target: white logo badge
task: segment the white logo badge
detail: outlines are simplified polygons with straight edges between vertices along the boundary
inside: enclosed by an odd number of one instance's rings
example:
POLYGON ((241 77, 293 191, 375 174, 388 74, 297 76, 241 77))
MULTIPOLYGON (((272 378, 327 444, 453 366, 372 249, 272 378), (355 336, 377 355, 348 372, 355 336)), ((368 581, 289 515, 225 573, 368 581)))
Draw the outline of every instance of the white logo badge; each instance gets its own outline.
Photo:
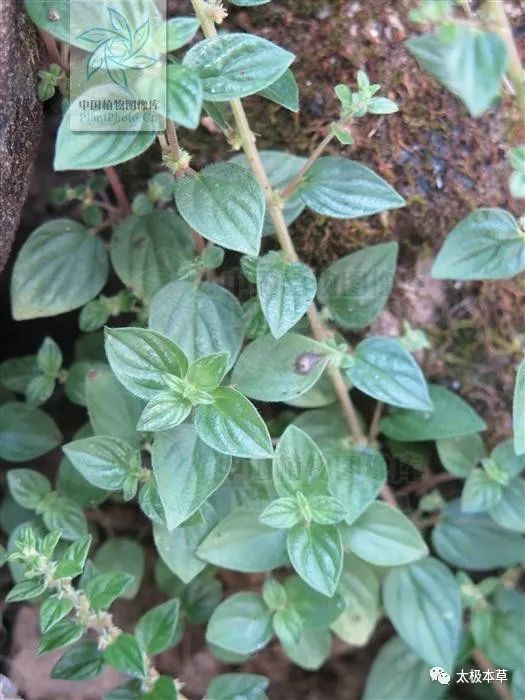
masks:
POLYGON ((450 682, 450 675, 445 672, 443 668, 437 666, 430 669, 429 673, 432 681, 438 681, 442 685, 448 685, 450 682))

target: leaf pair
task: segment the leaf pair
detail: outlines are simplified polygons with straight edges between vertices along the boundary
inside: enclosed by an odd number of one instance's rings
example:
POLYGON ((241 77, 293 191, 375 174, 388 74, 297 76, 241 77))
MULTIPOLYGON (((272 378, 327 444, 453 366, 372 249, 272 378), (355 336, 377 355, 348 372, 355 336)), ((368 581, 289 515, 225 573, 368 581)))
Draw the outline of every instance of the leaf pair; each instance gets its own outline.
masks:
POLYGON ((266 426, 254 407, 244 396, 234 389, 219 386, 227 369, 228 357, 227 353, 220 353, 196 360, 190 365, 183 351, 170 339, 154 331, 135 328, 106 330, 106 350, 110 364, 119 381, 130 391, 140 397, 148 400, 138 425, 138 429, 155 431, 169 429, 181 423, 195 406, 195 428, 203 441, 218 452, 243 457, 267 457, 273 453, 271 442, 266 426))
POLYGON ((28 469, 12 469, 7 472, 7 479, 10 492, 15 501, 21 506, 42 516, 45 526, 51 531, 60 531, 63 538, 67 540, 74 540, 87 533, 87 522, 81 507, 73 500, 53 490, 48 479, 38 472, 28 469))

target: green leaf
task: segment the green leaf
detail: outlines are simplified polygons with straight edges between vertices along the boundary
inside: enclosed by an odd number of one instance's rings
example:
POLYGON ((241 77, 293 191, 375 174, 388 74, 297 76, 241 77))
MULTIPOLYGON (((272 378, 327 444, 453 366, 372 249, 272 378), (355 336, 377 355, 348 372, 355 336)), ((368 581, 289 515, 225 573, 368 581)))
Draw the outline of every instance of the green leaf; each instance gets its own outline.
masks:
POLYGON ((512 478, 520 474, 525 468, 525 455, 520 455, 516 454, 513 441, 510 439, 498 444, 491 452, 490 459, 486 461, 495 463, 495 467, 493 477, 504 485, 512 478))
POLYGON ((226 650, 242 654, 251 654, 263 648, 270 641, 272 634, 271 614, 260 596, 254 593, 246 593, 242 592, 233 594, 219 605, 210 618, 206 631, 206 641, 226 650))
POLYGON ((171 647, 175 634, 178 622, 180 604, 178 599, 173 599, 151 609, 141 617, 136 626, 135 631, 135 635, 140 647, 149 655, 155 655, 161 653, 171 647))
POLYGON ((288 601, 286 591, 283 585, 274 578, 267 578, 264 582, 261 593, 266 606, 273 611, 286 607, 288 601))
POLYGON ((443 510, 441 518, 432 532, 432 543, 439 556, 452 565, 460 568, 483 571, 511 566, 520 564, 525 558, 525 542, 520 534, 502 528, 485 514, 468 514, 461 511, 459 501, 455 500, 447 504, 443 510))
POLYGON ((521 455, 525 454, 525 358, 518 367, 514 391, 513 404, 513 418, 514 446, 516 454, 521 455))
POLYGON ((7 484, 10 492, 15 501, 21 506, 30 510, 35 510, 42 501, 51 491, 51 485, 47 477, 33 470, 21 468, 19 469, 12 469, 7 472, 7 484))
POLYGON ((103 700, 144 700, 144 695, 141 689, 143 684, 138 680, 132 680, 118 686, 103 696, 103 700))
POLYGON ((263 503, 251 502, 237 508, 227 515, 207 536, 200 545, 197 551, 198 556, 205 561, 220 567, 248 573, 263 572, 274 569, 285 564, 287 560, 286 547, 286 532, 268 526, 259 520, 263 507, 263 503))
POLYGON ((42 374, 32 378, 28 385, 26 393, 26 401, 29 406, 34 407, 40 406, 48 400, 53 394, 55 387, 55 379, 42 374))
POLYGON ((288 333, 278 340, 269 335, 257 339, 247 346, 240 356, 232 376, 232 382, 238 389, 251 398, 258 400, 275 402, 284 401, 300 396, 308 391, 319 379, 330 359, 330 352, 324 345, 305 336, 292 333, 288 333), (272 362, 268 362, 268 358, 272 358, 272 362))
POLYGON ((319 669, 329 656, 331 644, 331 633, 327 630, 316 630, 304 629, 298 643, 294 644, 290 641, 282 642, 283 649, 288 657, 297 665, 301 668, 311 671, 315 671, 319 669))
POLYGON ((39 348, 36 358, 37 365, 42 372, 48 376, 54 378, 56 377, 62 365, 63 360, 61 350, 55 341, 51 337, 46 337, 39 348))
POLYGON ((0 458, 7 461, 16 462, 27 461, 40 456, 54 449, 61 441, 62 437, 54 421, 45 413, 39 409, 30 407, 23 403, 12 402, 0 405, 0 458))
POLYGON ((299 193, 308 208, 322 215, 346 219, 372 215, 379 212, 404 206, 405 200, 385 181, 364 165, 340 156, 326 156, 318 159, 307 172, 299 189, 299 193))
MULTIPOLYGON (((296 175, 306 162, 306 158, 279 151, 261 150, 260 156, 273 189, 278 191, 284 188, 296 175)), ((295 221, 304 209, 305 205, 299 194, 295 193, 284 202, 282 213, 288 226, 295 221)), ((263 235, 275 233, 273 222, 266 211, 263 229, 263 235)), ((249 161, 243 153, 232 157, 231 162, 241 165, 247 169, 251 168, 249 161)))
POLYGON ((523 668, 523 657, 521 649, 522 631, 525 624, 525 595, 515 590, 500 588, 494 596, 494 605, 490 608, 474 608, 472 612, 471 627, 475 643, 491 660, 497 668, 516 670, 523 668))
POLYGON ((461 499, 461 508, 463 512, 471 513, 475 512, 486 511, 501 498, 503 490, 503 486, 492 479, 483 469, 475 468, 467 476, 463 487, 461 499))
POLYGON ((345 516, 345 509, 339 500, 332 496, 318 495, 310 497, 308 503, 311 513, 311 518, 312 522, 322 525, 332 525, 341 522, 345 516))
POLYGON ((105 346, 109 363, 118 380, 132 393, 144 399, 152 399, 158 392, 166 389, 165 375, 185 376, 188 366, 188 362, 182 350, 170 339, 155 331, 131 327, 114 329, 106 328, 105 333, 106 342, 105 346))
POLYGON ((258 182, 252 174, 242 167, 231 162, 208 165, 197 174, 185 176, 177 182, 175 190, 175 200, 180 214, 189 225, 207 239, 226 248, 248 254, 257 255, 259 251, 265 208, 264 194, 258 182))
MULTIPOLYGON (((327 459, 327 466, 330 492, 337 498, 344 508, 344 518, 349 525, 361 515, 371 502, 375 500, 386 480, 386 464, 380 452, 372 448, 361 448, 330 455, 327 459)), ((345 435, 349 434, 345 423, 345 435)))
MULTIPOLYGON (((216 676, 211 682, 208 687, 206 695, 207 700, 268 700, 265 691, 270 683, 265 676, 245 673, 229 673, 216 676)), ((256 4, 255 0, 250 1, 256 4)))
POLYGON ((274 337, 280 338, 301 319, 314 299, 316 288, 316 279, 314 274, 308 266, 299 262, 288 262, 282 253, 271 252, 259 259, 257 266, 257 291, 262 310, 274 337))
POLYGON ((302 519, 302 515, 296 498, 288 497, 283 497, 275 500, 265 507, 259 517, 260 522, 273 528, 284 529, 288 529, 299 523, 302 519))
POLYGON ((443 30, 410 39, 405 43, 413 56, 440 82, 463 101, 473 117, 479 116, 493 105, 501 93, 501 83, 508 63, 507 52, 503 41, 497 34, 454 23, 454 37, 445 36, 443 30))
POLYGON ((114 571, 110 573, 99 573, 94 575, 88 582, 85 589, 90 601, 91 607, 96 611, 106 610, 123 592, 132 580, 130 575, 121 571, 114 571))
POLYGON ((60 621, 49 630, 41 636, 36 655, 40 655, 66 646, 78 640, 85 633, 85 629, 82 625, 66 618, 60 621))
POLYGON ((400 342, 394 339, 385 337, 369 337, 358 344, 351 356, 354 363, 346 370, 347 376, 354 385, 365 394, 391 405, 423 411, 431 411, 433 407, 428 391, 427 384, 419 366, 413 357, 400 342))
POLYGON ((93 301, 89 301, 81 310, 78 319, 78 328, 86 333, 97 330, 103 326, 107 322, 111 315, 107 303, 98 299, 93 299, 93 301))
POLYGON ((525 175, 522 168, 511 173, 509 180, 509 188, 513 197, 520 199, 525 198, 525 175))
POLYGON ((172 211, 156 209, 153 213, 141 217, 134 215, 126 217, 115 230, 111 238, 110 247, 110 255, 112 264, 121 281, 138 297, 147 301, 164 285, 176 279, 182 272, 187 264, 193 261, 195 254, 191 231, 188 225, 172 211))
POLYGON ((165 526, 154 522, 154 539, 157 550, 166 565, 175 574, 186 584, 193 580, 206 566, 206 562, 195 554, 201 543, 216 524, 218 519, 216 512, 209 503, 204 503, 201 509, 199 518, 172 531, 168 530, 165 526))
POLYGON ((91 680, 99 676, 104 667, 104 661, 102 653, 98 648, 97 642, 91 641, 86 641, 75 645, 66 651, 53 667, 50 673, 50 678, 77 681, 86 681, 91 680))
POLYGON ((207 445, 198 437, 194 427, 188 424, 183 424, 174 429, 156 436, 153 446, 152 459, 153 470, 159 489, 159 494, 164 510, 168 529, 173 530, 194 514, 213 492, 217 490, 229 474, 231 466, 231 457, 218 453, 207 445))
POLYGON ((365 247, 340 259, 324 270, 319 281, 318 297, 322 304, 327 305, 331 314, 336 322, 345 329, 362 328, 372 322, 384 307, 391 291, 395 273, 399 244, 392 242, 365 247))
POLYGON ((288 69, 273 83, 266 88, 258 92, 259 95, 274 102, 295 113, 299 112, 299 93, 298 86, 292 71, 288 69))
POLYGON ((169 676, 160 676, 155 683, 153 689, 149 692, 141 696, 143 700, 178 700, 179 696, 177 685, 177 680, 169 676))
POLYGON ((212 395, 214 400, 213 404, 199 405, 195 410, 195 427, 200 438, 208 445, 219 452, 239 457, 256 458, 264 458, 273 456, 273 450, 270 436, 266 425, 252 403, 238 391, 232 388, 221 388, 215 390, 212 395))
POLYGON ((194 17, 171 17, 161 29, 166 32, 166 51, 169 52, 175 51, 191 41, 199 29, 199 21, 194 17))
POLYGON ((188 129, 196 129, 199 125, 203 101, 203 87, 198 73, 189 67, 175 63, 168 63, 166 70, 166 77, 167 81, 166 88, 166 116, 174 122, 188 129))
POLYGON ((34 231, 24 244, 15 262, 11 282, 12 314, 16 321, 60 314, 79 307, 92 299, 102 290, 108 276, 108 261, 102 240, 91 234, 87 228, 74 221, 66 219, 59 219, 43 224, 34 231))
POLYGON ((126 479, 133 471, 140 467, 140 454, 137 449, 132 447, 120 438, 105 436, 96 436, 70 442, 63 447, 63 451, 74 466, 88 482, 99 488, 109 491, 121 489, 126 479))
POLYGON ((92 540, 91 535, 84 535, 68 546, 64 553, 61 557, 56 568, 55 573, 56 578, 63 578, 61 577, 73 578, 82 573, 84 569, 92 540))
POLYGON ((397 104, 393 101, 387 98, 381 97, 375 97, 370 100, 367 109, 368 113, 375 114, 391 114, 399 111, 397 104))
MULTIPOLYGON (((69 109, 63 117, 57 134, 54 163, 54 169, 58 171, 71 170, 91 170, 115 165, 132 159, 147 150, 156 139, 156 131, 140 130, 139 126, 150 127, 146 123, 136 124, 137 130, 109 131, 71 131, 69 109)), ((71 110, 78 112, 80 108, 75 102, 85 98, 81 95, 71 106, 71 110)), ((93 111, 93 119, 97 118, 97 112, 93 111)))
POLYGON ((475 211, 463 220, 450 232, 433 265, 432 276, 439 279, 474 280, 509 279, 525 269, 525 237, 513 215, 502 209, 481 208, 475 211))
POLYGON ((46 587, 40 576, 38 579, 24 580, 14 586, 7 595, 5 599, 5 603, 11 603, 34 599, 42 595, 46 591, 46 587))
POLYGON ((298 576, 293 575, 286 578, 284 586, 287 601, 297 612, 300 616, 302 620, 304 629, 311 630, 326 630, 334 620, 336 620, 343 609, 343 602, 340 596, 337 594, 330 598, 314 590, 308 585, 298 576))
POLYGON ((298 643, 301 637, 303 626, 302 619, 295 609, 291 608, 286 608, 281 610, 277 610, 274 614, 272 619, 273 629, 280 642, 284 645, 289 644, 294 645, 298 643))
POLYGON ((319 449, 310 437, 295 426, 289 426, 280 439, 275 454, 273 464, 273 479, 278 495, 282 497, 290 496, 295 498, 298 490, 308 498, 313 495, 326 494, 328 477, 325 460, 319 449))
POLYGON ((129 580, 118 596, 127 599, 132 599, 138 594, 145 570, 145 557, 143 548, 137 541, 123 537, 112 537, 97 549, 93 562, 98 572, 110 575, 117 574, 125 574, 129 580))
POLYGON ((440 665, 447 673, 452 673, 459 648, 462 623, 462 605, 459 587, 454 576, 446 566, 434 558, 428 558, 422 561, 389 570, 383 582, 383 601, 386 612, 400 636, 412 649, 415 653, 431 666, 440 665))
POLYGON ((202 80, 205 100, 212 102, 228 101, 253 94, 273 84, 286 70, 295 58, 293 54, 262 38, 250 34, 230 33, 202 41, 190 49, 184 58, 184 64, 196 70, 202 80))
POLYGON ((41 632, 44 633, 48 631, 67 615, 70 613, 73 608, 73 602, 65 598, 61 598, 55 595, 46 599, 42 604, 40 610, 40 615, 39 619, 41 632))
POLYGON ((353 443, 344 417, 339 404, 325 408, 304 411, 293 420, 292 424, 307 433, 314 441, 321 450, 328 462, 329 474, 330 475, 332 456, 340 456, 353 451, 353 443))
POLYGON ((82 509, 75 501, 69 498, 54 493, 40 504, 39 510, 42 514, 43 520, 45 525, 50 531, 57 530, 61 531, 63 539, 72 541, 86 534, 88 528, 86 518, 82 509))
POLYGON ((504 487, 500 499, 493 505, 489 509, 489 513, 492 519, 502 527, 511 530, 522 533, 525 533, 525 520, 523 506, 525 499, 525 484, 523 480, 518 478, 514 480, 504 487))
POLYGON ((4 388, 16 393, 25 394, 30 381, 38 374, 38 370, 36 362, 36 356, 30 355, 31 356, 14 357, 4 361, 0 365, 0 383, 4 388))
POLYGON ((146 676, 142 651, 136 639, 130 634, 123 632, 104 650, 104 662, 121 672, 126 673, 138 678, 143 678, 146 676))
POLYGON ((230 356, 228 367, 233 365, 242 345, 242 309, 236 298, 224 288, 214 283, 204 282, 196 284, 188 281, 175 281, 165 286, 154 296, 150 308, 149 324, 151 328, 170 338, 179 345, 190 361, 220 352, 228 352, 230 356))
POLYGON ((428 554, 428 549, 415 525, 400 511, 380 502, 376 501, 369 505, 366 511, 352 524, 342 530, 344 543, 352 552, 365 561, 378 566, 399 566, 419 560, 428 554))
POLYGON ((70 42, 70 13, 69 0, 24 0, 24 6, 28 15, 37 26, 57 38, 68 43, 70 42))
POLYGON ((83 360, 74 363, 70 368, 64 385, 65 393, 69 400, 78 405, 86 406, 85 388, 88 375, 92 372, 106 368, 104 364, 90 360, 83 360))
POLYGON ((160 392, 150 399, 143 411, 137 426, 137 430, 147 432, 151 432, 168 430, 177 426, 185 420, 191 411, 192 407, 191 402, 186 400, 175 394, 169 390, 160 392))
POLYGON ((342 571, 343 553, 343 547, 340 535, 336 527, 313 524, 307 526, 297 525, 288 532, 287 541, 288 552, 292 565, 301 578, 310 586, 321 593, 329 597, 334 595, 342 571))
POLYGON ((425 412, 406 409, 393 409, 380 423, 381 432, 393 440, 414 442, 457 437, 486 430, 487 426, 475 410, 458 395, 442 386, 434 385, 429 385, 430 398, 434 407, 433 411, 425 412))
POLYGON ((212 354, 199 359, 191 363, 186 376, 186 380, 199 389, 206 392, 211 391, 219 386, 228 370, 229 362, 229 354, 225 352, 212 354))
POLYGON ((337 591, 344 599, 344 609, 331 625, 331 630, 347 644, 359 646, 364 646, 368 641, 380 617, 380 603, 379 599, 380 585, 379 576, 372 566, 368 565, 353 554, 348 554, 344 557, 342 574, 337 591))
POLYGON ((517 668, 513 673, 512 677, 511 690, 513 698, 517 698, 525 696, 525 668, 517 668))
POLYGON ((437 439, 436 446, 440 460, 445 469, 452 474, 461 477, 466 477, 475 466, 486 456, 486 452, 482 438, 477 433, 473 433, 453 438, 437 439))
POLYGON ((140 443, 140 434, 136 430, 137 423, 143 408, 143 404, 141 400, 128 392, 116 379, 107 365, 106 368, 98 368, 88 373, 86 378, 85 391, 86 403, 90 421, 96 436, 110 435, 123 440, 133 447, 138 447, 140 443))
POLYGON ((432 680, 429 674, 428 663, 424 662, 398 637, 393 637, 380 650, 374 661, 366 683, 363 700, 391 700, 395 698, 423 698, 427 700, 439 700, 446 691, 446 685, 432 680))

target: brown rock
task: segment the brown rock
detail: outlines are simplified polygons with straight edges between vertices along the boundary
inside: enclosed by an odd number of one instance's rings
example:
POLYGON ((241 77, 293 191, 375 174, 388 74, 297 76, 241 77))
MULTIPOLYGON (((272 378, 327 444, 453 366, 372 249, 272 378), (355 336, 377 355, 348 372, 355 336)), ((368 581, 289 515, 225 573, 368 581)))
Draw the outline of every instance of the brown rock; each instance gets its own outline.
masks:
POLYGON ((33 163, 40 143, 42 124, 42 106, 37 96, 37 74, 44 57, 43 47, 37 31, 25 14, 22 0, 1 0, 0 5, 0 200, 3 204, 0 208, 0 272, 3 268, 8 258, 19 222, 21 210, 27 195, 30 183, 33 163))

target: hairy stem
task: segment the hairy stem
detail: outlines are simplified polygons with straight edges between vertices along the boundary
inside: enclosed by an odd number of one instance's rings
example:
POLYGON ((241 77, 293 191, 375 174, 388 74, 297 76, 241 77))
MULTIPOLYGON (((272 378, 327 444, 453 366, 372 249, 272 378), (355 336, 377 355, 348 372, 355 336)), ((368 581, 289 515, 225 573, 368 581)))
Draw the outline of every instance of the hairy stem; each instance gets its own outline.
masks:
MULTIPOLYGON (((289 232, 282 210, 282 206, 272 187, 255 143, 255 138, 248 121, 240 99, 235 99, 230 103, 236 124, 242 143, 243 150, 250 164, 252 171, 259 182, 265 194, 268 212, 273 223, 278 241, 288 260, 296 263, 299 259, 289 232)), ((348 426, 353 438, 357 444, 366 444, 366 437, 361 427, 360 422, 342 374, 336 366, 330 366, 327 371, 343 411, 348 426)), ((313 335, 318 340, 322 341, 326 339, 329 333, 322 322, 315 304, 311 303, 307 313, 313 335)), ((202 0, 192 0, 192 4, 206 37, 211 38, 217 35, 215 26, 206 13, 202 0)))
POLYGON ((119 212, 121 216, 127 216, 131 211, 131 207, 122 183, 116 170, 112 165, 104 168, 105 173, 109 183, 114 193, 116 199, 119 212))
POLYGON ((319 144, 300 170, 281 192, 280 195, 282 199, 288 199, 297 189, 305 175, 316 161, 324 152, 326 148, 334 138, 334 134, 330 131, 319 144))
POLYGON ((55 38, 50 34, 44 30, 40 30, 40 35, 44 43, 49 56, 50 60, 60 66, 64 71, 67 75, 69 72, 69 67, 66 60, 65 62, 58 48, 57 42, 55 38))
POLYGON ((382 401, 377 401, 375 406, 373 415, 369 430, 369 434, 368 439, 370 444, 374 443, 379 433, 379 424, 382 416, 384 405, 382 401))
MULTIPOLYGON (((490 661, 480 649, 474 649, 471 653, 472 658, 480 669, 484 671, 490 671, 494 672, 494 667, 490 661)), ((500 699, 501 700, 513 700, 512 694, 506 682, 495 682, 490 685, 500 699)))
POLYGON ((508 74, 516 95, 518 104, 522 117, 525 118, 525 75, 518 50, 513 35, 512 29, 506 13, 503 0, 485 0, 483 7, 484 12, 487 18, 487 24, 490 29, 500 36, 505 43, 509 59, 508 74))

